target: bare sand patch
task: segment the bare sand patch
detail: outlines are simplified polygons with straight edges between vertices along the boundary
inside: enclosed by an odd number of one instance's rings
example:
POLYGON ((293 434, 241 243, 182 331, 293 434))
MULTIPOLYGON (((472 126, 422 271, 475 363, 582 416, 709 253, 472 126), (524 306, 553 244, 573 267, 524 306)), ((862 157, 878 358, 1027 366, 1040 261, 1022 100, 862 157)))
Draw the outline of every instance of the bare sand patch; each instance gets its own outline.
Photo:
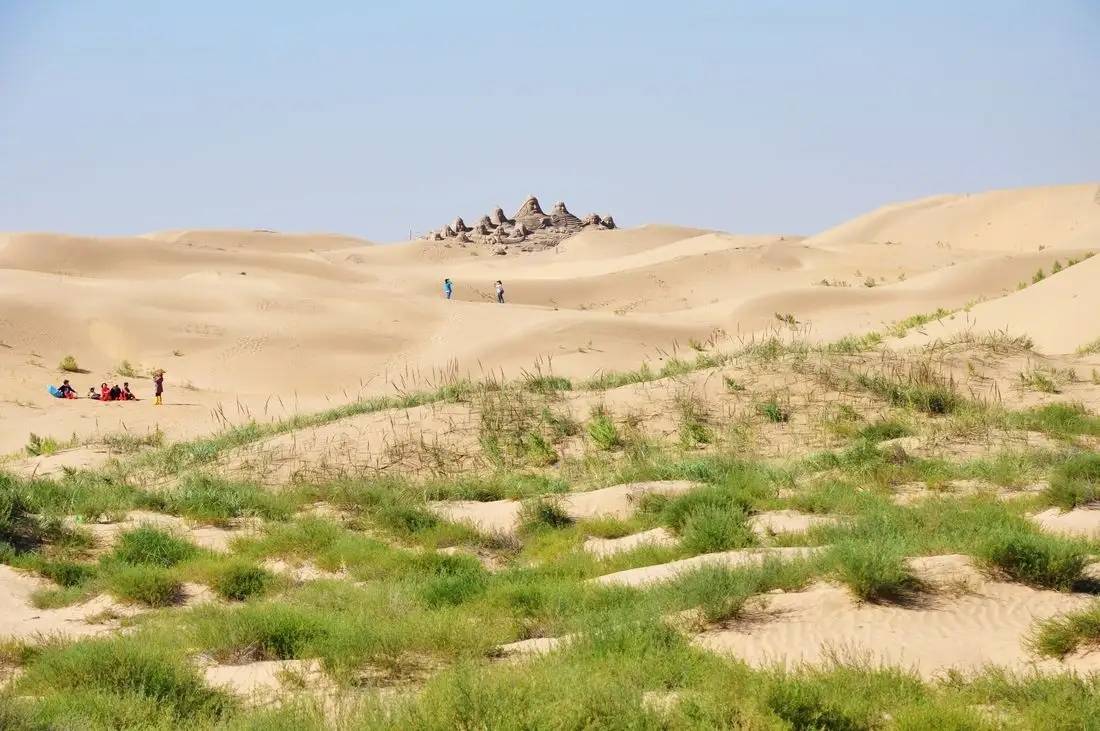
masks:
POLYGON ((25 639, 41 636, 79 637, 99 634, 117 628, 114 618, 135 614, 137 610, 118 603, 106 595, 100 595, 80 604, 54 609, 39 609, 32 606, 31 597, 37 590, 55 588, 54 583, 0 564, 0 639, 25 639))
POLYGON ((1044 530, 1049 532, 1067 536, 1094 539, 1100 536, 1100 505, 1094 505, 1078 507, 1068 511, 1063 511, 1058 508, 1052 508, 1027 516, 1044 530))
POLYGON ((279 699, 290 679, 290 685, 300 687, 306 684, 316 685, 322 681, 324 676, 320 661, 312 659, 306 660, 289 660, 261 661, 237 665, 214 665, 204 668, 203 673, 206 680, 211 686, 224 688, 236 694, 244 696, 257 703, 269 703, 279 699))
POLYGON ((960 589, 932 595, 928 601, 912 606, 861 603, 844 587, 819 581, 804 591, 766 595, 752 616, 735 626, 701 633, 695 641, 707 649, 734 655, 754 666, 821 664, 839 658, 914 669, 924 677, 936 677, 949 670, 976 672, 991 664, 1018 671, 1072 669, 1086 671, 1100 669, 1100 656, 1073 657, 1064 662, 1038 661, 1028 650, 1024 641, 1036 621, 1086 607, 1093 599, 1090 595, 1045 591, 985 578, 963 556, 918 559, 911 563, 918 575, 936 586, 960 589))
POLYGON ((83 523, 67 522, 68 526, 81 528, 92 534, 100 548, 107 548, 113 545, 121 534, 141 526, 152 526, 178 534, 203 548, 218 552, 229 552, 232 541, 239 538, 255 535, 259 529, 260 521, 246 519, 234 521, 229 528, 206 525, 197 525, 185 519, 175 516, 149 511, 135 510, 128 512, 123 520, 115 522, 83 523))
POLYGON ((777 510, 759 513, 750 517, 748 522, 754 533, 762 537, 794 533, 802 533, 814 527, 836 523, 838 518, 831 516, 808 514, 793 510, 777 510))
POLYGON ((770 559, 777 560, 789 560, 810 557, 823 549, 819 547, 765 547, 739 550, 701 555, 671 562, 621 571, 594 578, 589 581, 608 586, 622 586, 639 587, 670 580, 696 569, 707 567, 726 567, 733 568, 762 563, 770 559))
MULTIPOLYGON (((552 496, 572 519, 582 519, 604 517, 627 518, 633 514, 643 496, 649 494, 677 495, 698 487, 698 483, 687 481, 656 481, 624 484, 591 491, 552 496)), ((513 534, 518 529, 523 502, 513 500, 503 500, 484 502, 463 500, 459 501, 442 501, 431 503, 429 507, 443 518, 456 522, 469 524, 478 531, 489 534, 513 534)))
POLYGON ((593 537, 588 538, 583 545, 585 551, 594 555, 599 558, 604 558, 621 553, 630 551, 643 546, 662 547, 672 547, 678 545, 680 539, 665 528, 659 527, 653 529, 612 539, 593 537))

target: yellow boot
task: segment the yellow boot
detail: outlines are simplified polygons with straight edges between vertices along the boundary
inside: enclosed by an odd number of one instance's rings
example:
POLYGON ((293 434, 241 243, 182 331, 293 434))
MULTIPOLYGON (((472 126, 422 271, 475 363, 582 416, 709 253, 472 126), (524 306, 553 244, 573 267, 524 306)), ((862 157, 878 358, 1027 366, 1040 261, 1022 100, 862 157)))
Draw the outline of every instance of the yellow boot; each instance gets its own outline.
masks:
POLYGON ((158 394, 155 398, 154 405, 162 405, 162 396, 158 394))

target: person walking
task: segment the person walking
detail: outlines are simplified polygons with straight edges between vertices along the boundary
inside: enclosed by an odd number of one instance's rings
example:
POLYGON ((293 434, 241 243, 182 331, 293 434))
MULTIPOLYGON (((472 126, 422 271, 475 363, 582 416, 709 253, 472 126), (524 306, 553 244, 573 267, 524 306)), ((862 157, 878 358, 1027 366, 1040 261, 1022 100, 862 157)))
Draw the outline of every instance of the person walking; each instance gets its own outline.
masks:
POLYGON ((159 368, 154 374, 155 396, 154 405, 162 405, 163 403, 162 396, 163 398, 164 379, 165 371, 159 368))
POLYGON ((499 279, 495 282, 495 286, 497 302, 502 304, 505 302, 504 295, 504 288, 502 283, 499 279))
POLYGON ((449 278, 445 278, 443 285, 443 291, 446 299, 452 299, 453 293, 453 284, 449 278))

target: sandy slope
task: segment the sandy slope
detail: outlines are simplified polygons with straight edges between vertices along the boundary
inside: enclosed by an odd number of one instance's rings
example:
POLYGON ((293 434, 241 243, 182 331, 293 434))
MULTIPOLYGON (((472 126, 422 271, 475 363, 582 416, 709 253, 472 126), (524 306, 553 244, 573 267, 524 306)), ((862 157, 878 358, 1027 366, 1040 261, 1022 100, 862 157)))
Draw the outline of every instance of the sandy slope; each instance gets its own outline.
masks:
MULTIPOLYGON (((494 256, 484 247, 414 241, 382 247, 344 236, 243 231, 173 231, 137 237, 90 238, 50 234, 0 234, 0 454, 20 449, 30 432, 63 438, 161 428, 174 439, 208 432, 225 421, 275 418, 439 377, 440 368, 475 374, 497 370, 512 374, 550 356, 556 372, 577 375, 638 364, 642 359, 721 330, 736 339, 775 327, 775 313, 792 313, 812 337, 832 338, 940 307, 957 308, 974 299, 990 299, 969 312, 977 326, 1028 331, 1042 349, 1066 352, 1099 335, 1097 319, 1061 315, 1095 309, 1096 288, 1086 286, 1100 271, 1100 258, 1086 262, 1019 293, 1014 288, 1033 271, 1100 245, 1100 209, 1094 184, 951 196, 889 206, 815 236, 741 236, 670 226, 585 232, 546 252, 494 256), (168 369, 168 405, 56 402, 44 390, 61 379, 57 363, 71 353, 88 372, 70 376, 82 394, 93 384, 126 380, 113 372, 124 359, 143 371, 158 366, 168 369), (503 279, 510 303, 502 308, 491 301, 493 280, 503 279), (444 302, 438 290, 445 275, 456 281, 456 301, 444 302)), ((152 395, 148 379, 130 378, 138 395, 152 395)), ((959 317, 943 330, 965 326, 959 317)))

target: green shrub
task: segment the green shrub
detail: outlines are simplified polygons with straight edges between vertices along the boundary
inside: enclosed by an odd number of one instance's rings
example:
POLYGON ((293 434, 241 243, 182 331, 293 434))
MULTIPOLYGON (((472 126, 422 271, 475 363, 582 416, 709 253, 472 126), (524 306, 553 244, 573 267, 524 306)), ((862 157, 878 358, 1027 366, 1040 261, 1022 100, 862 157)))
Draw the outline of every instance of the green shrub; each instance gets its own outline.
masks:
POLYGON ((760 402, 756 405, 757 413, 773 423, 784 423, 789 421, 791 416, 789 408, 778 401, 774 396, 768 399, 760 402))
POLYGON ((570 379, 559 376, 540 374, 525 374, 523 381, 523 385, 526 390, 538 393, 556 393, 560 391, 567 391, 572 390, 573 385, 570 379))
POLYGON ((590 438, 599 449, 607 451, 613 450, 622 446, 623 442, 617 427, 612 419, 605 411, 599 409, 594 411, 587 425, 587 431, 590 438))
POLYGON ((89 565, 70 561, 47 561, 38 568, 39 573, 63 587, 77 587, 92 579, 96 574, 95 568, 89 565))
POLYGON ((430 608, 435 608, 460 605, 483 594, 488 586, 488 574, 474 556, 428 554, 418 562, 418 569, 430 572, 420 589, 421 600, 430 608))
POLYGON ((225 599, 233 601, 244 601, 262 596, 268 592, 274 583, 276 577, 269 571, 263 568, 252 564, 241 562, 232 562, 220 570, 215 576, 212 582, 212 587, 217 594, 225 599))
POLYGON ((1075 651, 1083 645, 1094 646, 1100 642, 1100 603, 1094 602, 1091 606, 1082 611, 1050 618, 1039 623, 1029 638, 1029 644, 1034 651, 1043 656, 1061 658, 1075 651))
POLYGON ((875 602, 904 600, 919 590, 919 583, 908 567, 901 546, 882 542, 841 541, 830 549, 827 560, 832 565, 837 578, 848 586, 856 596, 865 601, 875 602))
POLYGON ((118 376, 129 378, 135 378, 140 376, 140 372, 127 360, 124 360, 116 367, 115 371, 118 376))
POLYGON ((75 357, 71 355, 66 355, 61 360, 59 364, 59 370, 66 372, 81 373, 82 371, 75 357))
POLYGON ((1002 572, 1011 579, 1036 587, 1069 592, 1080 578, 1086 562, 1086 554, 1077 545, 1060 538, 1009 526, 1000 526, 992 529, 978 547, 978 557, 988 565, 1002 572))
POLYGON ((1049 486, 1044 492, 1044 497, 1048 503, 1066 510, 1070 510, 1081 505, 1097 501, 1100 497, 1100 454, 1090 452, 1071 456, 1054 469, 1049 481, 1049 486))
POLYGON ((754 544, 754 535, 747 522, 747 514, 737 505, 720 506, 703 504, 697 507, 687 514, 680 531, 681 543, 684 548, 694 554, 710 553, 744 547, 754 544))
POLYGON ((330 635, 330 628, 324 615, 308 608, 268 601, 238 605, 230 610, 212 612, 198 621, 196 642, 218 659, 230 662, 295 659, 302 657, 313 644, 330 635))
POLYGON ((769 687, 765 696, 766 705, 773 713, 788 724, 791 729, 810 731, 868 731, 874 727, 869 720, 849 713, 844 707, 842 697, 829 693, 819 684, 810 680, 791 675, 780 675, 769 687))
POLYGON ((556 529, 567 527, 573 523, 573 519, 569 516, 564 507, 559 501, 552 498, 543 498, 524 503, 520 515, 520 521, 521 531, 530 532, 545 528, 556 529))
POLYGON ((1100 418, 1093 415, 1083 404, 1059 402, 1031 408, 1025 411, 1010 414, 1009 419, 1010 424, 1020 429, 1040 431, 1055 437, 1063 439, 1079 435, 1100 435, 1100 418))
MULTIPOLYGON (((138 640, 129 635, 110 639, 88 640, 69 645, 46 645, 28 666, 19 686, 22 692, 41 697, 87 694, 107 706, 114 699, 117 706, 135 707, 127 702, 135 698, 149 702, 136 706, 148 715, 129 718, 127 725, 138 729, 159 724, 165 714, 176 724, 190 726, 202 722, 226 720, 237 704, 225 691, 210 688, 186 658, 153 642, 138 640)), ((78 728, 71 718, 60 725, 46 724, 42 728, 78 728)))
POLYGON ((912 435, 912 430, 905 424, 895 420, 879 420, 860 429, 857 434, 858 438, 874 443, 880 442, 912 435))
POLYGON ((110 570, 107 575, 108 586, 112 594, 123 600, 135 602, 152 607, 162 607, 177 603, 182 593, 182 583, 165 569, 154 565, 118 565, 110 570))
POLYGON ((147 565, 171 567, 198 554, 198 549, 187 541, 161 529, 150 526, 141 526, 120 535, 116 546, 111 555, 116 561, 136 565, 147 565))
POLYGON ((164 494, 162 499, 165 510, 174 514, 186 516, 198 521, 224 525, 234 518, 248 516, 258 516, 273 520, 286 520, 293 513, 294 503, 286 495, 263 488, 251 483, 242 483, 202 474, 192 474, 185 476, 179 487, 164 494))

